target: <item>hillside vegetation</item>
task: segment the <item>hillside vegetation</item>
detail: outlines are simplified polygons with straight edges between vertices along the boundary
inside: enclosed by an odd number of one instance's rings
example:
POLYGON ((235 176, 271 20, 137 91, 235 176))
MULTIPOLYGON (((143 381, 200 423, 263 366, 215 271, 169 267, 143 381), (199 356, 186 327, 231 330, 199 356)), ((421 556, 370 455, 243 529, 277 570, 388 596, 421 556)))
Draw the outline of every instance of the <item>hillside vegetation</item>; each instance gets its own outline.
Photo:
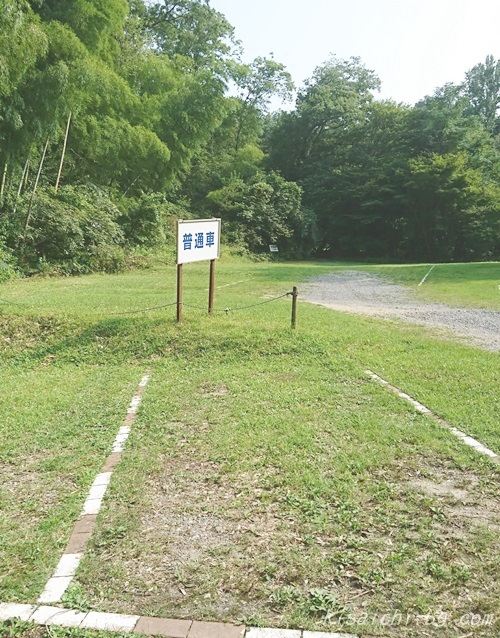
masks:
POLYGON ((500 255, 499 63, 490 56, 467 72, 462 85, 445 85, 413 107, 375 99, 380 80, 358 58, 326 60, 299 91, 292 111, 268 114, 271 98, 291 99, 294 82, 281 63, 263 56, 245 64, 231 24, 205 0, 146 2, 142 0, 1 0, 0 5, 0 281, 17 273, 116 271, 137 262, 137 254, 173 245, 172 230, 176 218, 221 216, 226 241, 253 253, 266 253, 270 243, 279 245, 282 256, 331 255, 360 258, 442 261, 498 259, 500 255))

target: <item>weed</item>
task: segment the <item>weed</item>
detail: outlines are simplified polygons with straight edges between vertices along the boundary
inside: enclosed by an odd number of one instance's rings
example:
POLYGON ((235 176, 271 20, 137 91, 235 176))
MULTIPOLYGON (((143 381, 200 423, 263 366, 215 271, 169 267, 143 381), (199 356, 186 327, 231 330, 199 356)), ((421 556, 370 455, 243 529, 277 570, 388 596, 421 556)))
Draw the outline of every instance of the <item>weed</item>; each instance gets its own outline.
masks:
POLYGON ((0 635, 4 638, 42 638, 42 630, 32 623, 27 622, 16 619, 0 622, 0 635))
POLYGON ((317 616, 324 619, 325 621, 329 621, 335 618, 340 624, 346 619, 350 613, 350 609, 340 603, 330 591, 322 589, 313 589, 309 591, 307 598, 302 603, 305 610, 310 616, 317 616))
POLYGON ((80 584, 76 581, 72 581, 65 593, 63 597, 62 602, 66 608, 78 610, 83 612, 90 611, 92 607, 91 602, 80 584))

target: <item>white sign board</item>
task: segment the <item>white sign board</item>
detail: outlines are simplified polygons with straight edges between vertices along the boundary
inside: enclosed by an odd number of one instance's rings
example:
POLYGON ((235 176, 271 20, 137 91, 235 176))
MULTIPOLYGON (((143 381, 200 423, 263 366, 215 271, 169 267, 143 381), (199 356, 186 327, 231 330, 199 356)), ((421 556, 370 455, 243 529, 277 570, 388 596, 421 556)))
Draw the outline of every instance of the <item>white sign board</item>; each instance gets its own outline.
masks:
POLYGON ((220 255, 220 243, 221 219, 215 219, 192 220, 179 220, 177 231, 177 265, 181 264, 200 261, 218 259, 220 255))
POLYGON ((269 245, 270 252, 279 252, 278 246, 276 245, 269 245))

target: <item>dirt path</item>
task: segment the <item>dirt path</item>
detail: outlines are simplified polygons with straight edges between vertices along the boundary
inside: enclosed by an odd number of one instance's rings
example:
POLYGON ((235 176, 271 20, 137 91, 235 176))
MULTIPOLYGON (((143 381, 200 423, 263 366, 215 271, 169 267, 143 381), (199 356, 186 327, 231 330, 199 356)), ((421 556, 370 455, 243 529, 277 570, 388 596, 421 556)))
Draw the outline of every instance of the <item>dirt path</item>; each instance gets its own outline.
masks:
POLYGON ((417 291, 389 282, 382 277, 361 271, 346 271, 332 273, 311 279, 300 288, 301 299, 340 311, 391 319, 397 319, 410 323, 446 330, 459 337, 468 344, 492 351, 500 351, 500 311, 454 308, 444 304, 428 302, 421 300, 417 291))

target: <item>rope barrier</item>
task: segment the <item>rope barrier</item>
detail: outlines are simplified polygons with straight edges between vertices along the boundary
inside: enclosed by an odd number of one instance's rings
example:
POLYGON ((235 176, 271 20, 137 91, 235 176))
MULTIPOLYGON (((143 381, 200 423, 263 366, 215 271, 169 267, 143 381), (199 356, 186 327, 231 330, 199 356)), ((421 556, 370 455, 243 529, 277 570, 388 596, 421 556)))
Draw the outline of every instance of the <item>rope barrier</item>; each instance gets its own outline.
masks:
POLYGON ((178 302, 174 302, 172 303, 166 304, 164 305, 146 308, 145 309, 126 311, 120 312, 106 313, 110 316, 124 315, 141 313, 150 311, 154 310, 163 309, 169 307, 176 306, 178 302))
MULTIPOLYGON (((279 300, 292 294, 290 291, 286 293, 281 295, 274 298, 257 303, 246 306, 232 308, 218 309, 214 309, 213 312, 225 313, 228 314, 229 312, 245 310, 249 309, 279 300)), ((196 306, 189 304, 182 303, 182 305, 187 308, 198 309, 206 311, 207 307, 196 306)))
MULTIPOLYGON (((213 312, 225 313, 226 315, 230 312, 242 311, 270 303, 289 296, 293 294, 291 291, 270 299, 250 305, 231 308, 230 307, 223 309, 214 309, 213 312)), ((177 302, 173 302, 168 304, 158 306, 135 310, 107 313, 103 313, 107 316, 120 316, 132 314, 137 314, 150 311, 164 309, 169 307, 178 306, 177 302)), ((29 309, 30 305, 11 301, 6 299, 0 298, 0 302, 29 309)), ((182 305, 187 308, 196 309, 206 311, 209 309, 205 306, 199 306, 183 303, 182 305)))

